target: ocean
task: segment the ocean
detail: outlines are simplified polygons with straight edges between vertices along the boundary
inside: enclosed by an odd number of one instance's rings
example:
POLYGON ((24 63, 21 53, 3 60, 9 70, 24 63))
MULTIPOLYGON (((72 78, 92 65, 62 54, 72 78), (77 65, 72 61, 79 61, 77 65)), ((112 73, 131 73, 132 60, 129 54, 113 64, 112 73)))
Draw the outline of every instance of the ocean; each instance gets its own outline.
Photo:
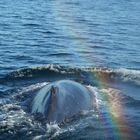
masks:
POLYGON ((110 0, 107 1, 103 0, 38 0, 1 0, 0 3, 0 139, 3 140, 27 139, 40 140, 48 139, 52 140, 65 139, 82 140, 80 139, 95 140, 104 140, 108 139, 117 140, 136 140, 140 139, 140 62, 140 0, 122 0, 118 1, 110 0), (30 95, 36 93, 40 89, 49 83, 63 79, 67 79, 76 81, 90 88, 95 91, 95 97, 97 101, 97 110, 84 111, 77 116, 62 124, 53 123, 49 124, 42 119, 36 120, 29 110, 29 105, 30 95))

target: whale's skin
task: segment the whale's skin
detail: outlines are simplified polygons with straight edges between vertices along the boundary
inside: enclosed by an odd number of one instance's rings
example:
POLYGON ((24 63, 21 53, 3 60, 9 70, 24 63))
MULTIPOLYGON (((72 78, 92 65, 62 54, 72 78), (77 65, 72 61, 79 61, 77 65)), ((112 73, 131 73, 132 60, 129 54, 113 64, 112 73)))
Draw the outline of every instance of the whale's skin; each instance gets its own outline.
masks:
POLYGON ((60 80, 47 85, 40 90, 34 98, 32 104, 32 113, 40 113, 45 116, 46 120, 49 122, 61 122, 70 117, 77 114, 82 111, 86 110, 90 110, 93 106, 93 96, 92 94, 86 87, 79 83, 74 81, 68 80, 60 80))

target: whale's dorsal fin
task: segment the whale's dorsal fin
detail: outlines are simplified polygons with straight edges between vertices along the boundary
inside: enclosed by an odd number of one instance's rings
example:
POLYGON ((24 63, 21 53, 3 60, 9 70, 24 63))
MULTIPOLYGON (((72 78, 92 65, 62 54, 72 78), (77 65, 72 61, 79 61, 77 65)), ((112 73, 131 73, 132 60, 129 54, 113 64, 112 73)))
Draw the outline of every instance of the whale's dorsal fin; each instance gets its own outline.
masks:
POLYGON ((53 86, 52 86, 50 91, 52 92, 50 93, 54 95, 56 92, 56 88, 53 86))

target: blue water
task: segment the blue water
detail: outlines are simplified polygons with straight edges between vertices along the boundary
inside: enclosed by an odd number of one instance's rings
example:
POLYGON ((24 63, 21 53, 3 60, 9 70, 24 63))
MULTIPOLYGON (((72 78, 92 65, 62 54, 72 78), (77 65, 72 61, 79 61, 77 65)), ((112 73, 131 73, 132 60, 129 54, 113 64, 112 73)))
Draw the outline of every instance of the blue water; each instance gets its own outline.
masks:
MULTIPOLYGON (((139 112, 137 111, 140 106, 140 25, 140 0, 122 0, 118 1, 110 0, 97 0, 99 1, 91 0, 35 0, 1 0, 0 3, 0 99, 1 97, 0 103, 2 110, 0 113, 0 120, 2 120, 2 127, 0 126, 1 139, 9 138, 10 139, 21 138, 26 134, 27 138, 31 139, 38 135, 42 138, 48 138, 55 139, 54 135, 48 131, 48 127, 40 126, 37 121, 20 132, 14 131, 14 130, 19 122, 12 124, 13 128, 4 125, 4 121, 10 122, 10 118, 6 120, 7 107, 10 103, 13 106, 21 101, 20 98, 16 104, 17 96, 24 95, 24 94, 40 88, 44 84, 41 82, 48 82, 60 79, 72 79, 80 82, 83 81, 87 85, 89 84, 94 85, 98 88, 98 80, 96 73, 100 73, 101 77, 99 79, 103 79, 102 77, 108 77, 107 83, 103 83, 109 87, 121 90, 124 103, 124 107, 126 111, 124 114, 132 117, 128 117, 128 122, 132 135, 131 139, 138 139, 139 137, 138 130, 140 130, 140 119, 139 112), (32 130, 33 135, 27 134, 26 129, 36 129, 38 130, 32 130), (52 69, 48 68, 48 64, 54 64, 52 69), (94 68, 99 67, 99 72, 94 68), (9 130, 12 131, 10 136, 9 130), (60 72, 56 72, 57 69, 60 72), (94 74, 94 77, 90 77, 94 74), (10 92, 13 95, 9 95, 10 92), (107 67, 106 70, 103 68, 107 67)), ((98 128, 92 134, 92 131, 96 129, 89 126, 91 120, 87 120, 87 129, 81 126, 80 122, 76 125, 69 124, 59 131, 56 139, 62 138, 66 139, 70 138, 75 139, 86 138, 88 139, 88 136, 82 131, 89 132, 89 139, 93 139, 93 135, 95 135, 95 139, 103 139, 107 137, 99 137, 103 130, 98 128), (67 130, 74 130, 67 133, 67 130), (79 131, 76 130, 78 126, 79 131)), ((17 115, 21 113, 26 123, 31 119, 29 116, 24 116, 21 112, 17 112, 17 115)), ((106 138, 118 139, 111 135, 106 138)), ((52 126, 53 130, 59 128, 56 126, 52 126)), ((94 116, 93 126, 96 124, 94 116)), ((128 139, 128 138, 125 134, 123 138, 128 139)), ((22 123, 19 127, 24 126, 22 123)), ((12 113, 12 118, 15 118, 12 113)), ((108 127, 107 129, 112 129, 108 127)))
POLYGON ((0 73, 2 74, 23 67, 41 65, 50 63, 73 66, 98 66, 119 67, 139 69, 140 67, 140 19, 140 4, 139 0, 119 1, 115 2, 112 0, 107 1, 103 0, 96 1, 90 0, 80 0, 76 2, 67 0, 54 1, 40 0, 35 1, 23 0, 25 1, 9 0, 5 1, 1 0, 0 5, 0 54, 1 58, 0 63, 0 73))

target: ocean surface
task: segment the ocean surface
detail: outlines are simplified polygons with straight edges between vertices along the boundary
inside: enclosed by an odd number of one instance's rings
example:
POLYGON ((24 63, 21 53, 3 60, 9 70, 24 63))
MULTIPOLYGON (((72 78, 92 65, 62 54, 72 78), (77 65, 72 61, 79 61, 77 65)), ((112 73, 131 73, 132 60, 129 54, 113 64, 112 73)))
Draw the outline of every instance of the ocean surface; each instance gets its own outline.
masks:
POLYGON ((24 139, 43 140, 49 139, 54 140, 62 139, 71 140, 105 140, 109 139, 114 140, 136 140, 140 139, 140 54, 140 0, 121 0, 117 1, 111 0, 38 0, 1 0, 0 3, 0 140, 20 140, 24 139), (77 116, 62 124, 53 123, 49 124, 42 119, 36 119, 33 114, 29 111, 30 105, 29 101, 32 95, 36 93, 40 89, 49 83, 63 79, 67 79, 74 80, 90 88, 95 92, 97 110, 85 111, 77 116))

